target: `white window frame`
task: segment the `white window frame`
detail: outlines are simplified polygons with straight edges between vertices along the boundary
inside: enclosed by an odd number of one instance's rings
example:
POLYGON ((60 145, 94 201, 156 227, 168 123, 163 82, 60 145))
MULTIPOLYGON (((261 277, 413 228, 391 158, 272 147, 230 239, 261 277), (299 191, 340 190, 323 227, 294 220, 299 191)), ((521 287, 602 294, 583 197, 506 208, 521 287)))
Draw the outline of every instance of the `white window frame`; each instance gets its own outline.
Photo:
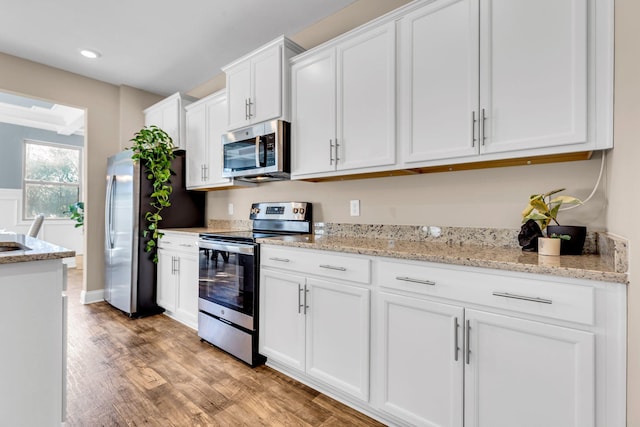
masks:
MULTIPOLYGON (((77 187, 78 191, 78 201, 82 201, 82 184, 83 172, 82 168, 83 164, 83 147, 79 146, 29 139, 25 138, 23 141, 22 168, 22 221, 30 221, 34 219, 26 216, 26 202, 27 204, 26 190, 27 184, 45 184, 59 185, 73 187, 77 187), (79 161, 79 167, 78 174, 79 178, 77 184, 65 183, 50 181, 39 181, 26 179, 26 162, 27 144, 49 146, 53 147, 78 151, 79 161)), ((47 218, 47 220, 60 221, 69 221, 69 218, 47 218)))

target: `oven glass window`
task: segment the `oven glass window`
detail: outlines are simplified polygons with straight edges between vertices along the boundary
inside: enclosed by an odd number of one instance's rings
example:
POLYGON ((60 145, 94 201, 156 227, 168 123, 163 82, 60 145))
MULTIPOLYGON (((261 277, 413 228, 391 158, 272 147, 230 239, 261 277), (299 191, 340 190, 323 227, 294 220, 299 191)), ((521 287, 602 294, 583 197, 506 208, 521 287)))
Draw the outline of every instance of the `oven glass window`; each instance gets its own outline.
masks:
POLYGON ((255 259, 253 255, 226 252, 209 249, 200 248, 199 255, 199 266, 200 270, 199 279, 199 297, 248 315, 253 316, 254 293, 255 279, 255 259))

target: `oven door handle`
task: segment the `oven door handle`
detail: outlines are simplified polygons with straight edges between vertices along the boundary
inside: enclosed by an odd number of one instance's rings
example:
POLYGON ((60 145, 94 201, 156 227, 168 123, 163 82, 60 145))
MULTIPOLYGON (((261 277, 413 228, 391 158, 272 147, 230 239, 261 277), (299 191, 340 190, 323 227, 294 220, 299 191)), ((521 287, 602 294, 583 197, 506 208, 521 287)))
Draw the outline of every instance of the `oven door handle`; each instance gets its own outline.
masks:
POLYGON ((225 252, 245 254, 254 255, 254 245, 239 244, 235 243, 225 242, 214 242, 206 240, 199 240, 198 245, 200 249, 207 249, 225 252))

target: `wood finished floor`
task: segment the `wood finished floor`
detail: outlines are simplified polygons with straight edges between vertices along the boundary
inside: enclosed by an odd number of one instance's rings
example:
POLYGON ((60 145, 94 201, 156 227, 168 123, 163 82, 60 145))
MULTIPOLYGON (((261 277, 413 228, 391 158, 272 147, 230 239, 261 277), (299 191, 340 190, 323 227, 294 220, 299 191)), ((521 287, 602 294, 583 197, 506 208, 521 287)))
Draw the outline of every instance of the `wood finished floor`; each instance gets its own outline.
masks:
POLYGON ((223 352, 199 340, 195 331, 163 315, 134 320, 129 318, 106 303, 83 305, 79 303, 82 277, 82 270, 69 269, 67 425, 68 426, 368 426, 381 426, 381 424, 300 383, 264 366, 252 369, 223 352))

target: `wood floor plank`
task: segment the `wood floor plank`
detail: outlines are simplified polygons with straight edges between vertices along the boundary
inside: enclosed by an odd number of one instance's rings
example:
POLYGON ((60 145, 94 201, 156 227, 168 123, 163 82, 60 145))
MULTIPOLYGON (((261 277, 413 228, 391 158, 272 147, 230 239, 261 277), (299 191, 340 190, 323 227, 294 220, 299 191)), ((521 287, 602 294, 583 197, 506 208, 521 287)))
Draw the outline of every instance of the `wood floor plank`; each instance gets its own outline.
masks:
POLYGON ((82 270, 69 269, 68 279, 68 320, 67 427, 117 426, 174 427, 208 426, 223 427, 254 426, 381 426, 381 424, 266 366, 251 368, 228 354, 200 340, 195 331, 163 315, 132 319, 104 302, 87 305, 80 304, 82 270))

